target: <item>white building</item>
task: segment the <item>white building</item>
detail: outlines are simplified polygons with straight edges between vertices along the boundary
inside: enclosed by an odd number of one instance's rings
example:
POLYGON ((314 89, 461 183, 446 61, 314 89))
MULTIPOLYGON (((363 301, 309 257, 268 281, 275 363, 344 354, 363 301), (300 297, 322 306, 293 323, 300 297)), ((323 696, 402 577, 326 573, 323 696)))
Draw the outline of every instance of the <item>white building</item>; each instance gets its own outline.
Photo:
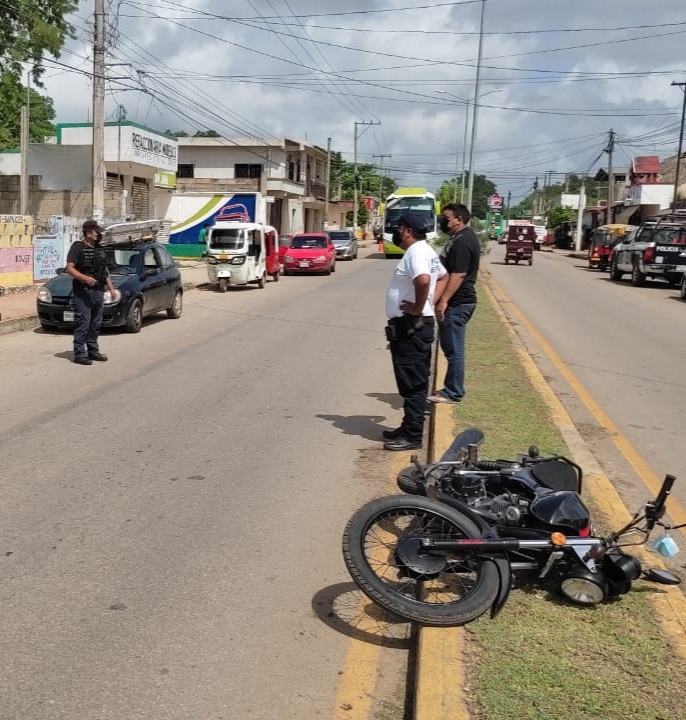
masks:
MULTIPOLYGON (((231 139, 220 137, 179 137, 179 149, 177 194, 190 194, 260 192, 265 196, 268 208, 266 221, 283 234, 322 231, 325 225, 327 151, 317 146, 287 138, 260 140, 248 138, 231 139)), ((345 212, 337 208, 336 203, 329 203, 329 228, 345 227, 345 212)))
MULTIPOLYGON (((106 220, 132 219, 143 220, 163 216, 176 183, 178 145, 175 138, 132 122, 106 123, 105 132, 104 157, 106 174, 105 215, 106 220)), ((57 124, 57 135, 52 142, 31 144, 28 149, 29 197, 29 214, 40 217, 55 215, 86 217, 92 214, 92 124, 88 123, 57 124)), ((21 169, 21 158, 19 152, 1 152, 0 157, 0 189, 5 203, 0 204, 0 212, 15 213, 19 211, 19 177, 21 169)))

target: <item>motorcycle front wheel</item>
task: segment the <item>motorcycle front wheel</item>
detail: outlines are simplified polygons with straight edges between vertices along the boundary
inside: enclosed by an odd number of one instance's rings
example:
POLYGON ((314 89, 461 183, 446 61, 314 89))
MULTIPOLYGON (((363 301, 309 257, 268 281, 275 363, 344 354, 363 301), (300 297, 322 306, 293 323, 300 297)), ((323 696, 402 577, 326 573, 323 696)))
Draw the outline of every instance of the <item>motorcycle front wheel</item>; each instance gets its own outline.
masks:
POLYGON ((499 587, 497 566, 473 553, 456 553, 446 552, 427 554, 421 548, 422 538, 459 539, 480 537, 479 529, 470 519, 458 511, 435 500, 422 497, 392 496, 370 502, 355 513, 346 526, 343 538, 343 555, 347 568, 358 587, 371 599, 388 610, 404 618, 424 625, 442 627, 463 625, 486 613, 493 603, 499 587))

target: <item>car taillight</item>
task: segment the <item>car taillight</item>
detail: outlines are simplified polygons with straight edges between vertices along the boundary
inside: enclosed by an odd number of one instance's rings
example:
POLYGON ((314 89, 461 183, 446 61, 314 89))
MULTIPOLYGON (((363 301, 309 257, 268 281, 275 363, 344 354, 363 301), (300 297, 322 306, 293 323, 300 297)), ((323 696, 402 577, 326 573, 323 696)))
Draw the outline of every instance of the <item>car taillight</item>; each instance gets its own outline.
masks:
POLYGON ((589 524, 588 526, 584 528, 579 531, 579 537, 586 538, 584 537, 589 537, 591 532, 591 527, 589 524))
POLYGON ((643 259, 645 263, 653 263, 655 256, 655 248, 649 247, 644 250, 643 255, 643 259))

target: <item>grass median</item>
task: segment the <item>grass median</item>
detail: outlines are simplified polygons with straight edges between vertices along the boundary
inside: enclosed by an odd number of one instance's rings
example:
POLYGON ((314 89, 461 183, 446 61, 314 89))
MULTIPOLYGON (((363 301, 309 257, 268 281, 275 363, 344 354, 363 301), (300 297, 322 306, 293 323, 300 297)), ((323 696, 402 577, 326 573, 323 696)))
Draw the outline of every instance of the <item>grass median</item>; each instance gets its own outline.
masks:
MULTIPOLYGON (((674 716, 686 703, 683 663, 664 634, 649 597, 660 588, 638 581, 631 592, 616 601, 591 608, 577 608, 535 586, 516 589, 497 618, 484 617, 466 627, 468 639, 467 694, 473 716, 485 720, 563 720, 570 717, 585 720, 655 720, 674 716)), ((486 439, 479 452, 483 458, 510 458, 535 443, 543 454, 567 450, 545 404, 525 374, 510 337, 483 292, 480 304, 469 326, 467 342, 467 399, 455 408, 456 431, 473 426, 482 428, 486 439)))

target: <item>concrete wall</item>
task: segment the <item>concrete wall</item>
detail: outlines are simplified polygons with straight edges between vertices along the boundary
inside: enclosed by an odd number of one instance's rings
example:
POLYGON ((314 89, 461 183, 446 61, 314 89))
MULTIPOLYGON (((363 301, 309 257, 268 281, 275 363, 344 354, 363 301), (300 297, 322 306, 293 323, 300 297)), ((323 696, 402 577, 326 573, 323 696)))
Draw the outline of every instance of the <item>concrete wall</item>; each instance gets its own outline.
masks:
POLYGON ((234 165, 239 164, 259 164, 268 172, 268 176, 274 178, 285 177, 286 152, 282 149, 276 148, 255 148, 253 153, 247 149, 230 145, 224 146, 179 146, 179 164, 194 164, 194 178, 234 179, 234 165), (271 162, 267 161, 271 153, 271 162))
MULTIPOLYGON (((90 189, 81 191, 64 190, 60 191, 44 190, 41 186, 41 177, 31 176, 29 184, 29 204, 28 209, 31 215, 45 218, 51 215, 62 215, 80 217, 89 217, 93 208, 90 189)), ((0 176, 0 214, 18 214, 20 210, 20 176, 0 176)), ((110 218, 119 218, 119 193, 106 192, 105 197, 105 217, 110 218)))

